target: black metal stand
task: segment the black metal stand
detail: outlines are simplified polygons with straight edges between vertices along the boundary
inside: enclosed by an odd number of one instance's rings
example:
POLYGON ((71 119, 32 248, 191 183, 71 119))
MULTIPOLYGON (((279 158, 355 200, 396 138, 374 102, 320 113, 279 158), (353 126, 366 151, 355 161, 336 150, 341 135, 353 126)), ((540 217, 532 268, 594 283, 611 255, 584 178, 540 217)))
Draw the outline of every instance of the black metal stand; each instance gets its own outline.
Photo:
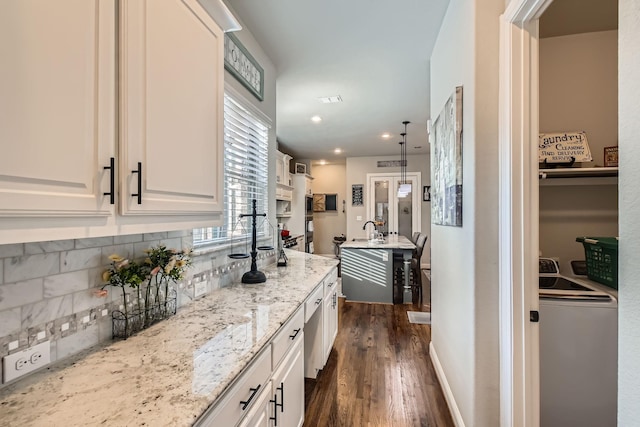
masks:
POLYGON ((251 255, 252 261, 251 266, 251 270, 243 274, 242 279, 241 278, 242 283, 251 284, 263 283, 267 281, 265 274, 257 269, 257 264, 256 260, 257 256, 257 249, 256 244, 257 236, 257 232, 256 228, 257 224, 256 218, 259 216, 267 217, 265 213, 257 214, 257 204, 255 198, 252 202, 252 214, 241 214, 240 217, 252 217, 252 242, 251 255))

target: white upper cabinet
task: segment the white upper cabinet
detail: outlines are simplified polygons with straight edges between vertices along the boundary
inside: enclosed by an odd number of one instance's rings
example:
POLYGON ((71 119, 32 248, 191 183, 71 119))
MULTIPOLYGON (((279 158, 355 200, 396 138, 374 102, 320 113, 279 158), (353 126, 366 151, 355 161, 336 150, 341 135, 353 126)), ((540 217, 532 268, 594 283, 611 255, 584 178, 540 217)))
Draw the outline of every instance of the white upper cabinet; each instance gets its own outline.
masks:
POLYGON ((182 229, 210 225, 220 220, 222 209, 223 153, 224 33, 209 13, 234 19, 220 0, 169 0, 16 0, 0 2, 0 138, 2 149, 0 160, 0 244, 182 229))
POLYGON ((105 170, 115 153, 115 5, 113 1, 58 0, 54 1, 21 0, 0 2, 0 58, 0 138, 2 150, 0 157, 0 218, 49 217, 108 217, 114 212, 109 197, 102 194, 110 191, 110 170, 105 170))
POLYGON ((292 200, 293 189, 291 176, 289 170, 289 163, 292 157, 277 150, 276 167, 276 199, 288 201, 292 200))
POLYGON ((193 214, 222 211, 223 99, 224 92, 223 51, 224 33, 196 0, 192 0, 125 1, 121 7, 120 80, 120 114, 121 214, 126 215, 193 214))

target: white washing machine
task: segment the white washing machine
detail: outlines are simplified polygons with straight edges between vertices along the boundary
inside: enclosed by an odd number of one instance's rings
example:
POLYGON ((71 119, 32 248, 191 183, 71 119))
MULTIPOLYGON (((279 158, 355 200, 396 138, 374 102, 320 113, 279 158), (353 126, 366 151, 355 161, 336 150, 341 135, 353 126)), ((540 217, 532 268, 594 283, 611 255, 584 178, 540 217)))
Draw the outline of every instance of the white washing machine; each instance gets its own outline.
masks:
POLYGON ((559 274, 558 264, 553 259, 541 258, 539 263, 540 329, 540 427, 616 427, 617 421, 617 302, 614 296, 599 290, 584 280, 565 277, 559 274))

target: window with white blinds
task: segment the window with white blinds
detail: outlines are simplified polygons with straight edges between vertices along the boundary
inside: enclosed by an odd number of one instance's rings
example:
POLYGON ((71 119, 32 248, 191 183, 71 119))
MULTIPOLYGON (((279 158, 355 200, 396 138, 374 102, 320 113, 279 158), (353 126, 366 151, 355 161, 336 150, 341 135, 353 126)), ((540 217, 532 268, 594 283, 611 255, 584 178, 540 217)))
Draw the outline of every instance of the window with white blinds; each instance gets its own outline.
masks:
MULTIPOLYGON (((194 229, 194 245, 228 242, 238 239, 244 240, 251 237, 251 217, 240 220, 239 215, 251 213, 253 199, 257 200, 257 213, 267 213, 268 201, 268 125, 226 92, 224 98, 224 215, 223 226, 194 229)), ((267 235, 269 225, 264 217, 258 217, 258 236, 267 235)))

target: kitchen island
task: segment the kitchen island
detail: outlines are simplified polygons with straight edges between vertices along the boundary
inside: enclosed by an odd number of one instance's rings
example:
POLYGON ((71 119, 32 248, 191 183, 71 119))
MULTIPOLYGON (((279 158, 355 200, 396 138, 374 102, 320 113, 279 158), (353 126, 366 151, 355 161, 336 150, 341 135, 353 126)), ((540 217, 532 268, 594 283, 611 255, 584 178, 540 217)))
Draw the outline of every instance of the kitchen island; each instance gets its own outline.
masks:
POLYGON ((411 302, 411 292, 406 292, 409 287, 410 263, 415 245, 406 237, 399 235, 385 237, 384 241, 357 239, 343 243, 340 248, 341 254, 342 291, 348 300, 354 301, 388 303, 396 303, 411 302), (403 259, 403 282, 394 288, 394 253, 403 259))
POLYGON ((283 268, 273 264, 261 270, 267 275, 267 282, 253 285, 235 284, 215 291, 181 308, 176 315, 149 328, 124 341, 111 342, 85 351, 71 358, 66 359, 0 390, 0 426, 90 426, 95 425, 118 426, 190 426, 215 402, 265 347, 284 324, 305 302, 337 264, 338 260, 287 250, 288 266, 283 268))

